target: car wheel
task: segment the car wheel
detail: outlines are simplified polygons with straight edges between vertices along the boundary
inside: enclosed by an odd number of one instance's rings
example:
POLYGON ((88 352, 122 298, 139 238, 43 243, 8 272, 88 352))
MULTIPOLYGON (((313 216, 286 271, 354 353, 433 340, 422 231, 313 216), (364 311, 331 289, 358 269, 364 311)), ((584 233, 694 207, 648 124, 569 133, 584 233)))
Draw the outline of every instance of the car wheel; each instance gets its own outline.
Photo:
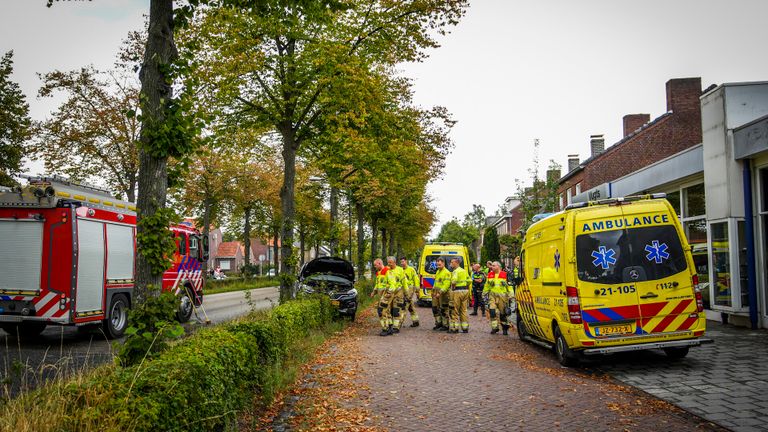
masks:
POLYGON ((121 337, 124 333, 128 324, 128 315, 129 305, 127 297, 123 294, 118 294, 113 297, 112 302, 110 306, 109 313, 105 320, 103 321, 103 325, 106 336, 111 339, 115 339, 121 337))
POLYGON ((671 359, 681 359, 687 356, 689 351, 689 347, 673 347, 671 348, 664 348, 664 351, 667 357, 671 359))
POLYGON ((0 327, 11 336, 19 338, 19 340, 33 340, 43 332, 48 325, 44 322, 30 321, 32 322, 12 323, 3 323, 0 327))
POLYGON ((520 315, 518 314, 516 322, 516 324, 518 336, 520 340, 527 340, 529 336, 529 335, 525 326, 525 324, 522 319, 520 315))
POLYGON ((555 344, 554 349, 558 362, 563 366, 570 367, 575 366, 579 363, 576 354, 568 346, 567 342, 564 338, 558 326, 554 327, 555 344))
POLYGON ((188 286, 185 286, 180 298, 179 307, 177 313, 177 320, 181 323, 185 323, 189 321, 192 315, 194 306, 192 298, 190 297, 192 288, 188 286))

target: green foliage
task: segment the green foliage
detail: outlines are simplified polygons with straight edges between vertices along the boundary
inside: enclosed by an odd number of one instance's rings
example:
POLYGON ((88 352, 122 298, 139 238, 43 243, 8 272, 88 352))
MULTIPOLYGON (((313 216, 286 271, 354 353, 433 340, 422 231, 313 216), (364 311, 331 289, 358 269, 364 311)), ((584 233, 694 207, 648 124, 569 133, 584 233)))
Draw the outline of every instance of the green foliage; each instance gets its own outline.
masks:
POLYGON ((440 232, 435 240, 439 242, 455 242, 462 243, 466 246, 470 245, 479 238, 479 232, 475 226, 465 224, 461 224, 458 220, 454 218, 442 226, 440 232))
POLYGON ((489 227, 484 230, 483 244, 481 250, 481 261, 483 264, 488 261, 496 261, 500 259, 500 249, 499 238, 496 229, 493 227, 489 227))
MULTIPOLYGON (((517 189, 515 198, 520 201, 520 205, 523 215, 523 221, 521 230, 526 230, 531 224, 533 216, 542 213, 548 213, 557 211, 558 205, 558 188, 559 186, 558 179, 548 175, 543 180, 539 176, 539 141, 535 140, 534 144, 535 150, 533 162, 533 167, 528 169, 531 180, 531 186, 525 186, 517 179, 515 180, 517 189)), ((559 172, 561 167, 551 159, 548 169, 548 174, 551 172, 559 172)))
POLYGON ((29 135, 30 122, 28 105, 18 84, 10 79, 13 72, 13 52, 9 51, 0 58, 0 186, 12 186, 16 184, 10 175, 20 171, 22 158, 24 154, 23 144, 29 135))
POLYGON ((179 298, 172 293, 166 292, 157 297, 150 297, 142 304, 130 310, 128 327, 126 331, 127 337, 123 345, 119 345, 118 354, 116 361, 123 366, 138 365, 146 359, 154 358, 168 346, 169 341, 176 339, 184 333, 184 329, 176 320, 175 316, 179 306, 179 298))
POLYGON ((41 412, 40 408, 56 404, 57 417, 48 417, 35 429, 41 432, 67 430, 98 430, 108 432, 129 431, 193 431, 236 430, 238 413, 252 405, 254 399, 269 402, 279 384, 279 372, 285 368, 289 355, 312 331, 327 327, 336 312, 327 296, 296 300, 278 306, 268 313, 257 313, 233 323, 200 330, 193 335, 178 342, 165 351, 137 366, 98 369, 77 380, 38 389, 0 409, 0 418, 5 418, 8 411, 19 413, 14 421, 24 422, 23 410, 41 412))
POLYGON ((170 224, 178 219, 173 210, 169 208, 161 208, 151 215, 142 215, 138 223, 139 229, 137 233, 137 248, 145 259, 151 266, 153 274, 157 275, 161 274, 170 267, 171 262, 170 258, 176 249, 176 244, 173 235, 169 228, 170 224))
POLYGON ((520 254, 521 239, 519 235, 504 234, 498 238, 501 250, 500 258, 513 258, 520 254))

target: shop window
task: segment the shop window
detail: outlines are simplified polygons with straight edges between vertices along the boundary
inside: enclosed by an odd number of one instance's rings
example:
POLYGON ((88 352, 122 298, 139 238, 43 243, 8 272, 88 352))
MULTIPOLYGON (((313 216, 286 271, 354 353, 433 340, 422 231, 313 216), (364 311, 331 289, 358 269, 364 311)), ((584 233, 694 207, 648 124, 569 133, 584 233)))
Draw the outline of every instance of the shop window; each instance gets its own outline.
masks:
POLYGON ((704 216, 706 212, 705 205, 705 200, 704 183, 689 187, 684 189, 685 203, 685 212, 684 217, 704 216))
POLYGON ((748 288, 747 254, 745 230, 745 221, 738 221, 737 228, 738 226, 739 268, 739 277, 741 292, 741 307, 749 307, 748 288))
POLYGON ((710 280, 714 287, 714 304, 722 306, 732 306, 731 293, 731 278, 728 227, 728 222, 719 222, 710 225, 712 241, 712 275, 710 280))
POLYGON ((671 204, 675 211, 679 218, 681 214, 680 207, 680 192, 679 190, 666 194, 666 198, 670 204, 671 204))

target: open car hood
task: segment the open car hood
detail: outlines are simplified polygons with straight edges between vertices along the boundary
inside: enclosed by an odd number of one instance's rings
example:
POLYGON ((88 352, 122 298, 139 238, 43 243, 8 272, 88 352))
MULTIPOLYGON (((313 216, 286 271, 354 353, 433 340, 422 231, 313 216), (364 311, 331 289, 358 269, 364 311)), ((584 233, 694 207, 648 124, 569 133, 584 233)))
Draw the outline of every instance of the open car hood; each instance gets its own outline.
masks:
POLYGON ((354 269, 351 263, 343 258, 335 257, 319 257, 305 264, 300 273, 299 278, 302 280, 314 275, 328 274, 340 277, 346 279, 351 283, 355 282, 354 269))

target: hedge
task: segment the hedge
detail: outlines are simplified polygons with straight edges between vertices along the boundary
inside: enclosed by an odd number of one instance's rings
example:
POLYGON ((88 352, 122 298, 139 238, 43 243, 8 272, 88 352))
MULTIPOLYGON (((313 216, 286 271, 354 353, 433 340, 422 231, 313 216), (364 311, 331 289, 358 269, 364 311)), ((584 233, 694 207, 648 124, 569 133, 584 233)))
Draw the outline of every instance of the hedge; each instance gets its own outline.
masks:
POLYGON ((202 330, 174 345, 155 359, 134 367, 102 367, 68 383, 59 383, 34 391, 6 404, 0 412, 2 430, 14 431, 35 430, 64 431, 80 430, 119 431, 210 431, 235 429, 238 412, 249 405, 257 395, 271 394, 271 371, 279 368, 291 346, 308 335, 311 330, 323 327, 333 319, 336 313, 326 296, 290 301, 278 306, 268 313, 254 316, 236 322, 202 330), (37 425, 34 420, 42 414, 47 417, 37 425))

